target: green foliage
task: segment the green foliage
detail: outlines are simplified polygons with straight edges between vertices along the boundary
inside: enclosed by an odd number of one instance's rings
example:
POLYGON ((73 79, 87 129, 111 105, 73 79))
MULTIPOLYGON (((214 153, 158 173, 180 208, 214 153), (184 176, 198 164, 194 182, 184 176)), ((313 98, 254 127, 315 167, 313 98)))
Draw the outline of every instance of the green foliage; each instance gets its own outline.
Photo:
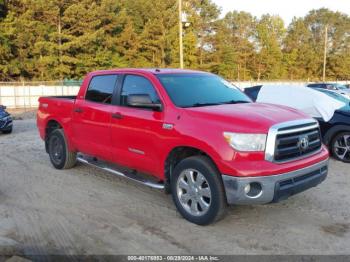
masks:
POLYGON ((283 55, 281 49, 282 40, 284 37, 284 32, 285 32, 283 20, 277 16, 263 15, 261 19, 258 22, 256 30, 256 42, 258 51, 257 55, 258 65, 258 74, 257 79, 278 79, 283 77, 283 73, 282 59, 283 55))
MULTIPOLYGON (((177 0, 7 0, 0 0, 0 81, 25 79, 30 80, 78 79, 91 70, 125 67, 179 67, 178 17, 177 0)), ((350 17, 345 14, 324 9, 312 10, 305 17, 295 18, 287 28, 280 17, 267 15, 257 18, 248 13, 233 11, 220 18, 220 9, 210 0, 183 0, 184 11, 190 26, 184 28, 184 63, 187 68, 201 69, 217 73, 231 80, 270 79, 301 79, 318 80, 322 74, 325 27, 328 26, 328 39, 327 78, 332 79, 350 79, 350 17)))
POLYGON ((253 41, 254 33, 256 29, 256 19, 246 12, 235 12, 229 12, 223 19, 216 22, 216 33, 214 39, 214 43, 215 51, 212 56, 213 60, 213 71, 224 76, 229 79, 246 80, 253 78, 254 69, 251 63, 256 53, 255 47, 253 41))

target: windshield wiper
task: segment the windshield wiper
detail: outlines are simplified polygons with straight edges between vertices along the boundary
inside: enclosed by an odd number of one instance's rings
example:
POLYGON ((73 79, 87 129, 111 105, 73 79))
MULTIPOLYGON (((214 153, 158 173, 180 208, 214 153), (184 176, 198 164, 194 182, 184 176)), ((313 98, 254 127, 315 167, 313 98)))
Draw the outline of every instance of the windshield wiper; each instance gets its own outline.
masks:
POLYGON ((240 100, 230 100, 232 101, 223 102, 219 104, 231 104, 246 103, 250 103, 250 101, 240 100))
POLYGON ((186 106, 185 105, 186 109, 188 107, 195 107, 212 106, 218 105, 231 104, 246 103, 250 103, 250 101, 240 100, 232 100, 230 101, 225 102, 211 103, 196 103, 192 105, 186 106))
POLYGON ((197 107, 208 106, 212 106, 219 105, 222 103, 195 103, 195 104, 187 106, 184 107, 197 107))

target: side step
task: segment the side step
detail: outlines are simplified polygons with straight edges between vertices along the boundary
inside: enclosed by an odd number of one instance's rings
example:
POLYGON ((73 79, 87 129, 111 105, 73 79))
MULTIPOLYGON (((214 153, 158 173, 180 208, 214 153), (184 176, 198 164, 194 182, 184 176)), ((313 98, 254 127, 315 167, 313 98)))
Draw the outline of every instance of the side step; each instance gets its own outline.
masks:
POLYGON ((159 189, 164 189, 164 184, 159 182, 148 180, 144 177, 132 171, 131 172, 127 171, 122 172, 116 167, 114 165, 104 161, 101 161, 93 157, 81 154, 78 154, 77 160, 82 163, 87 164, 106 171, 115 175, 122 177, 127 178, 138 183, 145 185, 152 188, 159 189))

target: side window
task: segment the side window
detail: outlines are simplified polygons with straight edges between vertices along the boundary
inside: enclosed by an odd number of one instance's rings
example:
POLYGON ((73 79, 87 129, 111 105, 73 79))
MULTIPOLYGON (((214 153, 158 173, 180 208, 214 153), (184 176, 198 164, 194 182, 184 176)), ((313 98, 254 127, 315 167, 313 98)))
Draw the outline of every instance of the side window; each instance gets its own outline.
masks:
POLYGON ((124 80, 123 86, 121 94, 121 105, 126 106, 127 104, 127 96, 131 94, 148 94, 153 102, 156 103, 160 103, 160 100, 156 92, 156 91, 150 81, 144 77, 135 75, 126 75, 125 79, 124 80))
POLYGON ((113 93, 116 83, 117 79, 117 75, 103 75, 99 76, 96 76, 91 79, 85 98, 87 100, 95 102, 107 104, 111 104, 113 93))

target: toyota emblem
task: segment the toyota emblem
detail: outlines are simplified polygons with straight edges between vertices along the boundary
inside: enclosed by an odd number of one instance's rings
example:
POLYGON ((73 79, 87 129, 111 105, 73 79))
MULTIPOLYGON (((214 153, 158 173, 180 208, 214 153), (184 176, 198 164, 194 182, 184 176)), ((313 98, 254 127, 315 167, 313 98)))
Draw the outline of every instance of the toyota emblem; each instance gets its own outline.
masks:
POLYGON ((306 136, 302 136, 304 137, 300 137, 299 140, 298 145, 300 150, 304 151, 308 149, 309 145, 309 138, 306 136))

